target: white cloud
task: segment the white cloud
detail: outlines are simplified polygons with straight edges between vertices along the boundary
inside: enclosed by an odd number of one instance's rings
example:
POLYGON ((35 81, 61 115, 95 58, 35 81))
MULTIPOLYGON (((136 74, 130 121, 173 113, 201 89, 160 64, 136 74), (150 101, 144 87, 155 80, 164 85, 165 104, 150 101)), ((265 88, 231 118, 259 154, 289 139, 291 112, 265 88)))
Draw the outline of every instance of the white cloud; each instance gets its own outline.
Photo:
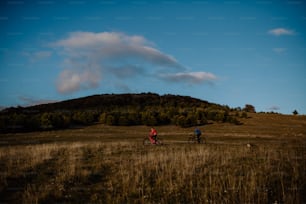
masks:
POLYGON ((100 79, 100 73, 96 73, 92 71, 88 71, 86 70, 83 72, 76 72, 73 70, 64 70, 60 75, 57 82, 57 87, 59 92, 63 93, 67 93, 79 90, 80 89, 85 88, 85 89, 97 87, 99 83, 100 79))
POLYGON ((50 46, 58 50, 59 48, 59 53, 65 57, 64 62, 65 69, 60 74, 57 83, 57 88, 60 93, 67 93, 98 86, 101 79, 99 76, 106 74, 110 74, 118 78, 128 77, 130 78, 140 74, 144 74, 146 70, 145 67, 150 66, 160 69, 169 68, 175 70, 181 70, 185 69, 175 58, 162 52, 156 48, 152 47, 153 43, 149 41, 142 36, 134 35, 127 35, 123 33, 113 32, 103 32, 99 33, 87 32, 73 32, 66 38, 50 44, 50 46), (137 64, 138 66, 132 65, 130 64, 137 64))
POLYGON ((275 36, 288 35, 295 35, 295 32, 292 30, 287 29, 283 28, 274 28, 276 29, 272 29, 268 31, 268 33, 275 36))
POLYGON ((169 74, 165 74, 161 75, 161 77, 167 80, 169 80, 173 82, 189 82, 187 83, 195 84, 205 82, 212 82, 216 80, 217 78, 214 74, 206 72, 178 72, 180 73, 169 74))
POLYGON ((113 33, 105 32, 101 33, 83 32, 71 32, 68 38, 61 40, 51 44, 57 47, 72 48, 78 48, 93 47, 101 45, 110 44, 115 44, 120 42, 120 38, 121 34, 119 33, 113 33))
POLYGON ((71 55, 76 54, 79 56, 83 54, 88 55, 99 57, 99 59, 113 59, 128 58, 128 57, 141 59, 157 65, 163 66, 167 66, 182 67, 178 63, 175 58, 165 54, 149 45, 153 44, 141 36, 129 36, 122 33, 112 32, 93 33, 89 32, 74 32, 70 33, 69 37, 51 44, 54 47, 59 47, 64 48, 65 51, 71 55))
POLYGON ((161 80, 189 83, 211 82, 216 80, 216 76, 210 73, 202 72, 183 72, 187 69, 182 65, 173 57, 155 48, 153 43, 142 36, 136 35, 129 35, 117 32, 103 32, 99 33, 87 32, 72 32, 65 38, 57 41, 50 44, 58 53, 64 57, 63 63, 64 69, 59 75, 57 82, 57 90, 61 93, 68 93, 78 91, 82 89, 86 89, 98 87, 102 79, 101 76, 108 81, 110 86, 117 87, 119 83, 122 90, 131 90, 128 85, 130 80, 137 76, 148 77, 156 77, 161 80))
POLYGON ((138 75, 144 75, 145 73, 144 69, 140 66, 135 65, 131 65, 127 64, 127 65, 117 67, 113 67, 108 71, 112 72, 110 73, 121 79, 127 78, 128 77, 132 77, 138 75))

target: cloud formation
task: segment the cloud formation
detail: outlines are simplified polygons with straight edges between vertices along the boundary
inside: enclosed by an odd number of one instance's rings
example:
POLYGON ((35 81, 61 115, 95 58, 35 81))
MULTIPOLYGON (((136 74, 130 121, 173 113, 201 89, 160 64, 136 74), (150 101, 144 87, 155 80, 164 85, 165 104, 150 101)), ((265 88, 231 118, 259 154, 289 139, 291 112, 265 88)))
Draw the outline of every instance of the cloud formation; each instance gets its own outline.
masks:
POLYGON ((135 35, 130 36, 123 33, 113 32, 104 32, 100 33, 86 32, 73 32, 66 38, 50 44, 54 49, 60 49, 60 53, 64 54, 65 58, 64 63, 64 70, 61 72, 57 81, 57 88, 60 93, 67 93, 90 88, 97 87, 102 79, 102 75, 107 74, 121 79, 124 78, 129 78, 146 72, 145 66, 152 66, 162 68, 171 68, 175 70, 183 70, 184 68, 175 58, 160 51, 151 46, 154 45, 142 36, 135 35))
POLYGON ((275 36, 290 35, 295 35, 295 32, 292 30, 287 29, 283 28, 274 28, 276 29, 272 29, 268 31, 268 33, 275 36))
POLYGON ((63 63, 64 69, 59 75, 57 82, 57 90, 61 93, 68 93, 77 91, 82 89, 86 89, 98 87, 102 79, 114 79, 118 81, 112 81, 113 85, 120 84, 120 87, 124 87, 124 90, 129 90, 128 86, 125 82, 137 76, 155 77, 162 80, 179 81, 190 83, 199 83, 205 81, 214 81, 216 78, 213 74, 204 72, 183 72, 187 69, 182 65, 173 57, 154 48, 154 44, 142 36, 136 35, 129 35, 117 32, 103 32, 99 33, 87 32, 72 32, 66 38, 56 41, 49 45, 60 52, 58 52, 66 58, 63 63))
POLYGON ((100 74, 101 73, 97 72, 96 73, 91 70, 86 70, 82 72, 77 72, 73 70, 63 70, 65 71, 61 72, 57 82, 58 87, 57 87, 59 92, 63 93, 72 92, 82 89, 94 88, 98 86, 99 84, 100 78, 100 74))
POLYGON ((70 52, 70 54, 75 54, 76 51, 79 54, 89 54, 93 57, 95 56, 102 60, 115 59, 125 59, 129 58, 141 60, 152 63, 152 64, 162 66, 169 66, 179 68, 183 68, 183 66, 178 63, 176 59, 169 55, 165 54, 149 45, 153 44, 141 36, 129 36, 122 33, 112 32, 93 33, 89 32, 73 32, 75 33, 70 33, 69 37, 59 41, 52 44, 56 47, 61 47, 70 52))
POLYGON ((178 72, 180 73, 169 74, 165 74, 161 75, 161 77, 171 81, 174 82, 178 82, 182 81, 193 84, 196 84, 204 82, 212 82, 216 80, 217 78, 214 74, 205 72, 178 72))

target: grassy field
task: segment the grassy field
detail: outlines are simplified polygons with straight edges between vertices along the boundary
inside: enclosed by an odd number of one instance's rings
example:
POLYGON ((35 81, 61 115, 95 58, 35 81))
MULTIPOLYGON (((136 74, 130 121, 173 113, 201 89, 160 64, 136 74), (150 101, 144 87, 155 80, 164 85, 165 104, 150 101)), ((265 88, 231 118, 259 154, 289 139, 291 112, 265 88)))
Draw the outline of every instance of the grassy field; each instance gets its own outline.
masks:
POLYGON ((213 124, 200 127, 207 140, 207 144, 189 144, 185 141, 192 132, 193 128, 181 128, 174 126, 165 126, 157 127, 160 138, 164 140, 164 145, 157 146, 151 145, 145 147, 142 143, 143 138, 148 135, 150 128, 145 126, 123 127, 106 126, 98 124, 90 127, 57 131, 15 134, 0 134, 0 202, 15 203, 162 203, 306 203, 306 128, 306 116, 290 116, 271 114, 252 114, 249 119, 243 121, 244 125, 237 126, 225 123, 213 124))

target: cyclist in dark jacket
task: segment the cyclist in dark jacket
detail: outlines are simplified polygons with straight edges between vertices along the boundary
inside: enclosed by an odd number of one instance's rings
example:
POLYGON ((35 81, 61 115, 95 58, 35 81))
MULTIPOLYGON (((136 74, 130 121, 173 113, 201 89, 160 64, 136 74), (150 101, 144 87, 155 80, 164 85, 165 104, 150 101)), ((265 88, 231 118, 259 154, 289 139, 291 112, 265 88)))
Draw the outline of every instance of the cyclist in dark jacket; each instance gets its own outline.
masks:
POLYGON ((195 128, 194 132, 197 138, 198 143, 202 142, 201 141, 201 134, 202 134, 200 129, 199 128, 195 128))

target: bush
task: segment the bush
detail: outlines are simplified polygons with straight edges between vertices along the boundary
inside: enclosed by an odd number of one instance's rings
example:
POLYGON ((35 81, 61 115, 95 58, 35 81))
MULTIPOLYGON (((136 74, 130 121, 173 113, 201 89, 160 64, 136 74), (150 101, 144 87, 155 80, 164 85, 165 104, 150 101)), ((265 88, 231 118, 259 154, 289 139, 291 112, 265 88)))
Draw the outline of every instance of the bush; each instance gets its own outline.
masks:
POLYGON ((252 113, 256 113, 255 108, 253 105, 247 104, 246 104, 244 109, 243 110, 243 111, 252 113))
POLYGON ((246 112, 242 112, 241 117, 242 118, 248 118, 248 116, 246 112))
POLYGON ((298 111, 296 110, 294 110, 293 113, 293 115, 298 115, 298 111))

